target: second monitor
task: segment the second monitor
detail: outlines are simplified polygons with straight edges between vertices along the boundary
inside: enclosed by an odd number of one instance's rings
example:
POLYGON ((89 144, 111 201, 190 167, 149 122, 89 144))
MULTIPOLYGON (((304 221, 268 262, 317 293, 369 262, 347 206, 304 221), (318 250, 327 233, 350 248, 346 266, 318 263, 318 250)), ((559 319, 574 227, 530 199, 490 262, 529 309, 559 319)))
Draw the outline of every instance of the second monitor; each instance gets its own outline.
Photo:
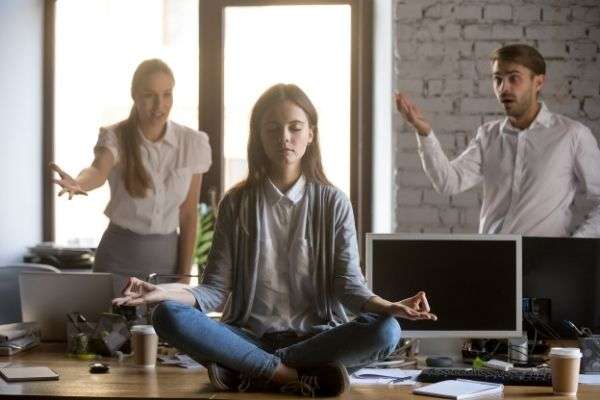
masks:
POLYGON ((404 337, 450 337, 495 338, 518 337, 522 335, 522 296, 521 267, 522 239, 518 235, 461 235, 367 234, 366 251, 366 273, 369 286, 376 294, 391 301, 396 301, 411 296, 419 290, 425 291, 438 321, 414 321, 402 320, 401 325, 404 337))

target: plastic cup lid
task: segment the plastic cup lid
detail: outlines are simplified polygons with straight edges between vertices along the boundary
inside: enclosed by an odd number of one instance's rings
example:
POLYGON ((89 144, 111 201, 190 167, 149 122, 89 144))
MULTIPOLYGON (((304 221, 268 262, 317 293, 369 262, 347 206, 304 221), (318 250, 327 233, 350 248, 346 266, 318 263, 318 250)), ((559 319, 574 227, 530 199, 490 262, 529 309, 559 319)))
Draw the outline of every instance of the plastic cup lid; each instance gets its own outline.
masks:
POLYGON ((567 348, 553 347, 555 348, 551 348, 549 355, 551 356, 560 357, 577 358, 581 358, 582 354, 579 348, 567 348))
POLYGON ((142 334, 156 334, 154 327, 151 325, 133 325, 130 330, 133 335, 133 333, 142 334))

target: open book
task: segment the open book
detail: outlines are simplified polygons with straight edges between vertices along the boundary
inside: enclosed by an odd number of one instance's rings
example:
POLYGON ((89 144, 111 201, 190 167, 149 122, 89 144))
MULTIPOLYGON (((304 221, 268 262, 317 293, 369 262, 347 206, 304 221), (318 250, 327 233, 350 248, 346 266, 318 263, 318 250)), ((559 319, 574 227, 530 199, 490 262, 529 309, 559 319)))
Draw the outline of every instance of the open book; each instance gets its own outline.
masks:
POLYGON ((453 399, 459 400, 486 395, 492 395, 501 394, 503 391, 503 385, 494 383, 473 381, 461 379, 449 380, 439 382, 429 385, 413 389, 413 393, 423 395, 453 399))

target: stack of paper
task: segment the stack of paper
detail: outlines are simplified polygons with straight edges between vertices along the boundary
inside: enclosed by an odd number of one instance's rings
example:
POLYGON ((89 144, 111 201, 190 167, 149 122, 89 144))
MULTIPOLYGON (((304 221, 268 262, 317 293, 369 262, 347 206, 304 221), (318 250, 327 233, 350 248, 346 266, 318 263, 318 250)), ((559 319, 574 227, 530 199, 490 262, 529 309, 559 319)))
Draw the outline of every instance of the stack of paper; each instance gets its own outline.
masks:
POLYGON ((413 393, 418 394, 459 400, 486 395, 495 395, 503 392, 503 385, 494 383, 473 381, 460 379, 455 380, 448 380, 413 389, 413 393))
POLYGON ((41 336, 39 326, 36 322, 26 322, 24 323, 17 323, 0 325, 0 355, 12 355, 37 345, 40 343, 40 338, 41 336))

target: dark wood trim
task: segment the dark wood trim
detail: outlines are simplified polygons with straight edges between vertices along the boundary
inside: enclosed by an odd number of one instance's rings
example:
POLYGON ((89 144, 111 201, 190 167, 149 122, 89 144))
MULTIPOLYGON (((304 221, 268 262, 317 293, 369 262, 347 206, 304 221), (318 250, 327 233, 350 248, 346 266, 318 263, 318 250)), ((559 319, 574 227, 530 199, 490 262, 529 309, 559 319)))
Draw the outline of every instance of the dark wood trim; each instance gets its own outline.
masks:
POLYGON ((355 214, 357 234, 361 261, 364 261, 365 234, 372 231, 372 159, 372 86, 373 76, 372 72, 373 58, 373 6, 371 0, 352 0, 352 38, 351 121, 351 160, 357 160, 351 163, 351 199, 355 214))
POLYGON ((351 172, 350 197, 354 210, 360 250, 360 255, 364 254, 364 235, 372 229, 372 63, 373 8, 372 0, 225 0, 221 1, 200 1, 200 95, 199 126, 209 134, 213 153, 213 165, 204 178, 202 198, 208 198, 210 189, 214 191, 219 199, 221 195, 224 173, 223 142, 223 74, 224 66, 223 13, 225 8, 229 6, 313 5, 340 4, 348 4, 352 7, 351 102, 351 172))
POLYGON ((52 174, 47 166, 54 159, 54 83, 55 61, 55 22, 56 0, 46 0, 44 4, 43 51, 43 101, 42 136, 43 153, 42 160, 42 185, 43 197, 42 206, 43 232, 42 236, 44 241, 53 241, 55 236, 54 199, 54 191, 52 181, 52 174))
POLYGON ((199 129, 208 133, 212 150, 212 165, 203 178, 203 187, 201 195, 201 201, 211 204, 214 199, 221 199, 222 183, 224 179, 223 132, 223 7, 222 1, 199 1, 199 29, 200 35, 199 44, 199 129))

